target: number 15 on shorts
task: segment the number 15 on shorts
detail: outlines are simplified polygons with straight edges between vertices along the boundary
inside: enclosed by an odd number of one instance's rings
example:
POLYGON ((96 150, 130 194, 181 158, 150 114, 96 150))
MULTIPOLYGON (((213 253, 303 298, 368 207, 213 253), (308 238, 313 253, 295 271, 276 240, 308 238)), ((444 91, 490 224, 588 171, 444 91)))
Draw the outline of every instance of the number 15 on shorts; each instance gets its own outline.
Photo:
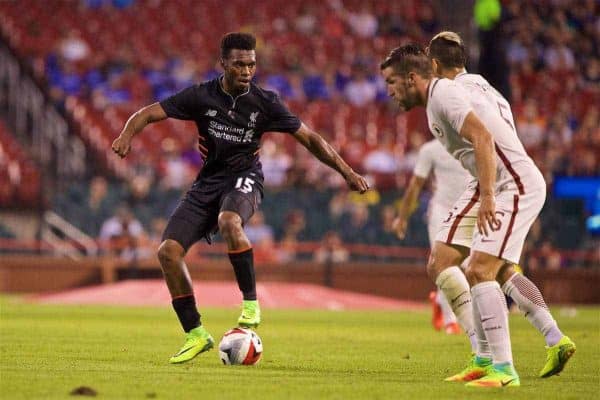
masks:
POLYGON ((250 193, 253 191, 253 186, 255 182, 253 179, 246 177, 239 177, 236 182, 235 186, 235 190, 236 189, 245 194, 250 193))

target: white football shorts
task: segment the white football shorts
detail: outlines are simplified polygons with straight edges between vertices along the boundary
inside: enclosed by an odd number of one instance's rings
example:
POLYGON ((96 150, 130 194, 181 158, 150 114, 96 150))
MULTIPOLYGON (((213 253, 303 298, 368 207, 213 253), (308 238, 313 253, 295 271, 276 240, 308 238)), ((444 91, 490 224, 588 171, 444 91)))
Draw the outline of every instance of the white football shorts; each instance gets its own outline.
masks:
POLYGON ((495 197, 496 203, 496 218, 500 221, 500 225, 494 230, 488 229, 488 236, 481 235, 477 228, 477 215, 479 207, 479 193, 477 182, 473 180, 463 194, 447 214, 435 239, 442 242, 467 247, 473 250, 493 255, 512 263, 518 264, 526 237, 533 223, 539 214, 545 201, 546 194, 545 185, 529 186, 530 190, 521 191, 513 187, 498 190, 495 197))
POLYGON ((430 246, 432 249, 435 242, 437 234, 441 228, 443 221, 448 218, 450 210, 449 206, 443 206, 430 202, 428 207, 427 214, 427 223, 428 235, 430 246))

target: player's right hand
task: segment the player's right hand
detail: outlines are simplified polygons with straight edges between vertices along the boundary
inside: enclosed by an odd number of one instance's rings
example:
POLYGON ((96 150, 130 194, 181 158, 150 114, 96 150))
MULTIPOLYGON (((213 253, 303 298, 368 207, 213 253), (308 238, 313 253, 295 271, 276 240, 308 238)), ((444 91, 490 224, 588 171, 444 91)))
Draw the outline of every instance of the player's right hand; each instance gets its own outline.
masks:
POLYGON ((495 216, 495 199, 493 195, 482 195, 480 201, 480 206, 478 211, 477 220, 477 225, 479 233, 487 237, 489 233, 493 231, 498 230, 500 226, 500 222, 495 216), (488 232, 488 225, 490 230, 488 232))
POLYGON ((346 181, 349 187, 353 190, 357 191, 362 194, 369 190, 369 186, 365 178, 358 174, 353 171, 351 171, 347 177, 346 175, 346 181))
POLYGON ((402 240, 404 239, 406 235, 407 225, 407 220, 399 216, 394 219, 394 220, 392 224, 392 229, 395 233, 398 238, 402 240))
POLYGON ((130 144, 131 140, 121 134, 116 138, 112 144, 112 148, 113 152, 114 152, 122 158, 124 158, 129 152, 131 147, 130 144))

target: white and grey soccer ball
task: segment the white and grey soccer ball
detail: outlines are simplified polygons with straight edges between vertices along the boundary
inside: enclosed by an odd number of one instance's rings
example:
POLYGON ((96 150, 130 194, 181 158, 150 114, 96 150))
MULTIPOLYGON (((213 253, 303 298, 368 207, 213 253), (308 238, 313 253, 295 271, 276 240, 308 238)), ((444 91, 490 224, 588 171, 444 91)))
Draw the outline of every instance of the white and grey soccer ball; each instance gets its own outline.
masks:
POLYGON ((260 338, 255 332, 250 329, 242 328, 237 327, 230 330, 225 333, 219 344, 219 355, 222 361, 226 365, 255 365, 261 358, 263 350, 262 342, 260 338))

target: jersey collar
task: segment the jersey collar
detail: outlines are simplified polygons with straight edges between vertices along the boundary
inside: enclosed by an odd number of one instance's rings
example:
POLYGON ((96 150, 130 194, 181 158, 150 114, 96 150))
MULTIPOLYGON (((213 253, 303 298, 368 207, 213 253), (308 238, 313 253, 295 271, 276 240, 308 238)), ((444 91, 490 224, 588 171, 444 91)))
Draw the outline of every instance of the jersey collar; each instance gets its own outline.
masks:
POLYGON ((245 95, 249 93, 252 85, 252 81, 248 86, 248 90, 234 97, 229 93, 225 90, 222 84, 222 80, 225 76, 223 74, 219 76, 218 81, 218 86, 222 93, 230 97, 234 103, 240 97, 245 95))
POLYGON ((433 92, 433 90, 437 83, 440 79, 438 78, 434 78, 430 80, 427 86, 427 91, 426 89, 427 96, 427 100, 430 98, 433 92))
POLYGON ((455 79, 463 75, 467 74, 467 73, 466 69, 463 69, 462 71, 457 74, 454 78, 455 79))

